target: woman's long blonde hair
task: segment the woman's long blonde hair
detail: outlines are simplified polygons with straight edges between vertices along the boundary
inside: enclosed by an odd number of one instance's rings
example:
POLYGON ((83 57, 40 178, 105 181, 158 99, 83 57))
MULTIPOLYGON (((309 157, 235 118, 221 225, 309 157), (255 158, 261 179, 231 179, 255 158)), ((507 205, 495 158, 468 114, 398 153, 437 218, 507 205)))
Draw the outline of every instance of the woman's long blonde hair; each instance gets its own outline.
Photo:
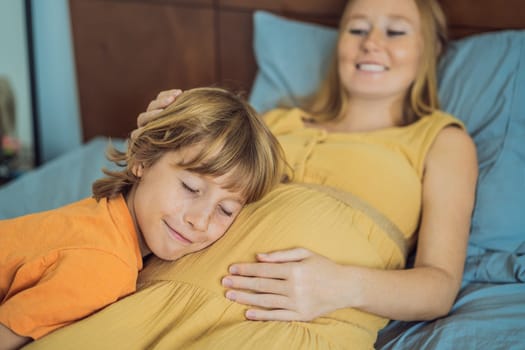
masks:
POLYGON ((230 172, 228 188, 240 191, 248 203, 258 200, 268 192, 279 182, 284 171, 284 157, 283 152, 277 140, 251 106, 240 97, 226 90, 218 88, 196 88, 183 93, 155 119, 147 123, 133 138, 129 139, 126 153, 119 151, 110 145, 107 153, 108 159, 124 169, 120 171, 103 170, 107 177, 95 181, 93 185, 93 196, 98 200, 105 197, 110 198, 126 193, 140 180, 133 173, 134 166, 150 167, 164 154, 171 151, 178 151, 191 145, 200 145, 200 154, 178 166, 203 175, 220 176, 230 172))
MULTIPOLYGON (((440 54, 444 51, 447 41, 447 28, 445 16, 437 0, 415 0, 421 17, 423 45, 423 56, 415 79, 411 86, 404 102, 403 111, 404 124, 409 124, 428 114, 440 108, 437 85, 437 65, 440 54)), ((302 107, 311 114, 313 118, 319 121, 333 120, 342 115, 346 108, 348 97, 342 85, 339 74, 337 48, 336 48, 325 79, 315 93, 307 99, 302 107)), ((346 6, 339 27, 339 37, 345 33, 346 15, 355 0, 349 0, 346 6)))

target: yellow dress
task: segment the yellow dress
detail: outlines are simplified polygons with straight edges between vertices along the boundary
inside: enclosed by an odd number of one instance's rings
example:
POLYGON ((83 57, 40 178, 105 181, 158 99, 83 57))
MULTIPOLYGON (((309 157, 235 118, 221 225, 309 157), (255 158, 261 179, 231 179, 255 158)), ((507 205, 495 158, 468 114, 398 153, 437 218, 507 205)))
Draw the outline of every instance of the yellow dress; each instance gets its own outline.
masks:
POLYGON ((411 125, 370 132, 346 134, 305 127, 302 120, 306 113, 295 110, 275 110, 265 117, 282 144, 292 169, 293 183, 281 185, 260 201, 246 207, 223 238, 209 248, 171 263, 149 258, 140 277, 136 293, 75 324, 59 330, 29 345, 28 349, 259 349, 372 349, 378 332, 389 320, 354 309, 342 309, 309 322, 258 322, 245 320, 244 313, 247 307, 230 301, 223 296, 225 291, 220 282, 231 263, 253 261, 256 253, 296 247, 305 247, 344 264, 353 264, 383 269, 402 269, 419 221, 421 201, 421 183, 426 154, 439 131, 449 125, 463 126, 458 120, 439 111, 411 125))

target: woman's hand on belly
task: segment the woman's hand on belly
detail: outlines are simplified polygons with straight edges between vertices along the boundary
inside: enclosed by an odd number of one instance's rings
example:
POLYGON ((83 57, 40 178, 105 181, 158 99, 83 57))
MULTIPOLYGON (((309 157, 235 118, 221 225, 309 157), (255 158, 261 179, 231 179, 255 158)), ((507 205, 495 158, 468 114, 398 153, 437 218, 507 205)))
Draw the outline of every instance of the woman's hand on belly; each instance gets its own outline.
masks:
POLYGON ((292 249, 257 255, 258 263, 239 263, 231 265, 229 269, 230 274, 222 279, 223 286, 229 289, 226 293, 227 298, 236 302, 257 307, 247 310, 246 317, 251 320, 306 321, 312 320, 320 316, 344 307, 344 302, 350 292, 345 284, 344 272, 345 268, 325 257, 303 248, 292 249))

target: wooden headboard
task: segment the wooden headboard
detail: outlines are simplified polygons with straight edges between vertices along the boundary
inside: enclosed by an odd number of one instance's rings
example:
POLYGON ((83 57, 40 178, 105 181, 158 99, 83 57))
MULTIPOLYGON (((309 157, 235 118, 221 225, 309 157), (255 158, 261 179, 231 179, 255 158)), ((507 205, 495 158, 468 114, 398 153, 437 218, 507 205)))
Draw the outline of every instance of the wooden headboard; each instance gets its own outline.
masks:
MULTIPOLYGON (((148 102, 161 90, 172 88, 186 89, 206 85, 218 85, 249 92, 257 69, 252 50, 252 13, 259 8, 291 18, 336 26, 346 0, 69 0, 84 142, 98 135, 117 137, 126 137, 136 124, 136 116, 145 109, 148 102)), ((440 0, 449 20, 451 38, 458 38, 477 33, 496 30, 525 28, 525 0, 440 0)))

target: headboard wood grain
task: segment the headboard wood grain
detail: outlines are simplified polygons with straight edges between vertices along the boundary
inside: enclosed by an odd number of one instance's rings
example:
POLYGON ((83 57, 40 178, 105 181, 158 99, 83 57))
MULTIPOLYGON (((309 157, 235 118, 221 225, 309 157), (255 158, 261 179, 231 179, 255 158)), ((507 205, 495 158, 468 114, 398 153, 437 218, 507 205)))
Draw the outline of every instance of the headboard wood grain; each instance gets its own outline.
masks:
MULTIPOLYGON (((346 0, 69 0, 84 142, 98 135, 117 137, 126 137, 135 126, 137 116, 160 90, 177 87, 184 89, 206 85, 221 85, 248 93, 257 69, 252 50, 252 15, 255 10, 264 9, 290 18, 332 26, 336 26, 346 0)), ((440 0, 448 17, 451 38, 459 38, 477 33, 496 30, 525 28, 525 0, 440 0)))

